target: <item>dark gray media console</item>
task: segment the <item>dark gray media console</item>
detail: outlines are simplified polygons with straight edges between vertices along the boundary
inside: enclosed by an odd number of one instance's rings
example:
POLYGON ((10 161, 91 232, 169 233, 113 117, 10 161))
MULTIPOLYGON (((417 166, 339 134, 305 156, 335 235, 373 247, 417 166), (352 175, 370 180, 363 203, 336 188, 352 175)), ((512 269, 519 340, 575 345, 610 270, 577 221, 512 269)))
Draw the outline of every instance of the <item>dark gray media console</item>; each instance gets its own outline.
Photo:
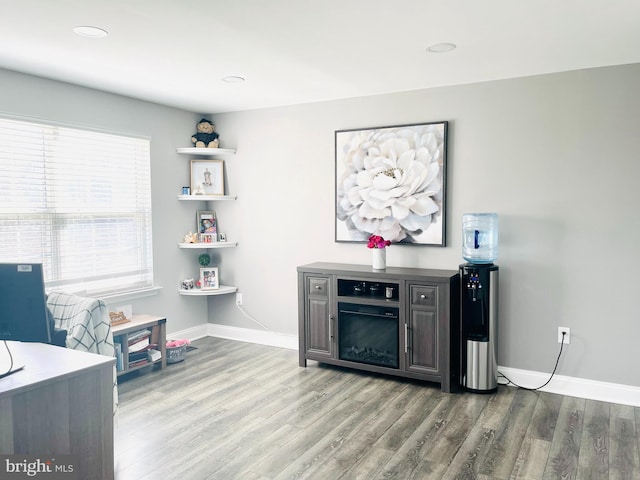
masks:
POLYGON ((410 268, 389 267, 384 270, 373 270, 370 266, 332 263, 313 263, 298 267, 299 339, 299 365, 306 368, 307 360, 385 374, 440 383, 442 391, 447 392, 457 389, 459 382, 459 271, 410 268))

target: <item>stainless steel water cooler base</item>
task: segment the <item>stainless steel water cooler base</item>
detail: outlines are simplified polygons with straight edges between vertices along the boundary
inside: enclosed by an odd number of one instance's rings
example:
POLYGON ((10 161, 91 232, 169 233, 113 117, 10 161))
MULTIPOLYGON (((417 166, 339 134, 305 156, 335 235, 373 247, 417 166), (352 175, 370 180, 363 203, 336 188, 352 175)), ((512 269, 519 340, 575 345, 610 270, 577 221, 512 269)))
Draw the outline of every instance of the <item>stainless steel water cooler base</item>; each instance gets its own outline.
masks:
POLYGON ((460 347, 461 351, 460 380, 462 388, 475 393, 487 393, 496 392, 498 385, 497 359, 498 337, 498 266, 493 264, 478 265, 466 263, 460 266, 461 289, 461 340, 460 347))
POLYGON ((491 393, 497 391, 497 361, 494 350, 490 342, 476 341, 468 340, 466 343, 466 366, 465 373, 462 379, 462 386, 467 390, 477 393, 491 393))

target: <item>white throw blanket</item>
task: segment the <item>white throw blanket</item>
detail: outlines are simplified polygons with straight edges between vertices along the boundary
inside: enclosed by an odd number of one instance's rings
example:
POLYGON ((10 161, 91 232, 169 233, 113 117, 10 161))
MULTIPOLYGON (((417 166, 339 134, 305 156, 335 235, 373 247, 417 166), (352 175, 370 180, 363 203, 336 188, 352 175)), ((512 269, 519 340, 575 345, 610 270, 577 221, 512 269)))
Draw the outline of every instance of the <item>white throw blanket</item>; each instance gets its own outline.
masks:
MULTIPOLYGON (((108 310, 104 302, 99 299, 82 297, 72 294, 57 292, 50 292, 47 298, 47 305, 54 318, 56 329, 67 330, 66 348, 104 355, 110 357, 115 357, 115 351, 108 310)), ((117 409, 118 402, 117 387, 117 372, 114 364, 113 398, 115 415, 117 409)))

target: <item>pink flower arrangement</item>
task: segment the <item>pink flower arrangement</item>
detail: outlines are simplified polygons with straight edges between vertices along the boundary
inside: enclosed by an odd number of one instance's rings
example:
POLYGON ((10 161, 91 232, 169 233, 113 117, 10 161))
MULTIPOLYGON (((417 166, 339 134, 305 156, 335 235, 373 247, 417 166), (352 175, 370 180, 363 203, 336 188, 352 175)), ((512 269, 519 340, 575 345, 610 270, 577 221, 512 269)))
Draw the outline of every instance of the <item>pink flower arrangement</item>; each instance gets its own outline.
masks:
POLYGON ((372 248, 383 249, 390 245, 392 243, 388 240, 386 240, 382 237, 377 235, 371 235, 368 240, 367 248, 372 248))

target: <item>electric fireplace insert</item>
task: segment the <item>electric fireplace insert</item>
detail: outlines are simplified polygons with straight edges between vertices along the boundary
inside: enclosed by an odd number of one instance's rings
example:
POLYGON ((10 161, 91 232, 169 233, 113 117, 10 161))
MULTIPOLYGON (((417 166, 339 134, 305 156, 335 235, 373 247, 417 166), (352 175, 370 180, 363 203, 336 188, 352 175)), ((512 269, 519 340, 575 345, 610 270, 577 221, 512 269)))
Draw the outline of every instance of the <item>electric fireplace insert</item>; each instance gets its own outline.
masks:
POLYGON ((338 302, 339 315, 338 319, 339 331, 338 344, 339 358, 343 360, 399 369, 399 309, 394 307, 357 304, 338 302))

